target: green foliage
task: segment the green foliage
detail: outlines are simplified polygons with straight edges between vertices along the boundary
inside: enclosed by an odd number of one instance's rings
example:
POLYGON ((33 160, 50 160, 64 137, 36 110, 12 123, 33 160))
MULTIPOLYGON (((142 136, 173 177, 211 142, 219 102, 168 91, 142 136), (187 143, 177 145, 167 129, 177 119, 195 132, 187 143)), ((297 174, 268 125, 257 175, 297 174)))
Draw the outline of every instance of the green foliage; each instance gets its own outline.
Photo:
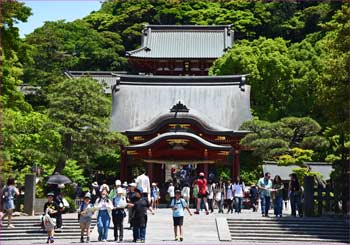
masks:
POLYGON ((75 200, 69 196, 65 196, 64 198, 66 199, 69 204, 69 209, 66 211, 70 213, 74 213, 76 212, 78 207, 76 207, 75 200))
POLYGON ((43 86, 62 80, 63 72, 65 69, 72 70, 118 70, 124 67, 126 60, 120 56, 124 53, 124 48, 121 44, 122 40, 118 34, 108 31, 98 32, 89 26, 89 24, 82 20, 78 20, 68 23, 63 21, 47 22, 41 27, 37 29, 26 37, 26 42, 30 44, 34 47, 33 54, 34 64, 26 66, 25 75, 26 81, 32 84, 43 86))
POLYGON ((1 41, 2 43, 0 61, 1 66, 0 73, 0 77, 2 78, 1 85, 1 96, 0 98, 3 108, 9 108, 16 110, 30 111, 31 107, 28 103, 24 101, 24 96, 18 91, 17 87, 22 84, 21 77, 23 73, 23 61, 27 61, 29 63, 31 60, 29 53, 31 48, 19 38, 19 30, 14 25, 20 21, 26 21, 31 13, 29 8, 24 6, 24 3, 20 3, 15 1, 5 1, 1 3, 2 12, 0 14, 3 23, 0 23, 1 41))
POLYGON ((230 169, 226 167, 218 167, 217 170, 217 174, 218 178, 224 181, 226 181, 232 178, 231 177, 230 169))
POLYGON ((261 166, 254 169, 245 170, 247 169, 241 169, 240 174, 241 179, 243 180, 246 186, 249 186, 257 183, 257 181, 261 176, 261 174, 263 171, 261 167, 261 166))
POLYGON ((307 117, 304 118, 289 117, 283 118, 276 122, 271 123, 266 121, 255 119, 246 122, 242 124, 241 129, 252 131, 241 140, 241 144, 250 148, 253 150, 253 155, 257 157, 261 160, 278 160, 280 164, 284 165, 295 164, 300 164, 305 161, 309 161, 314 160, 313 155, 313 151, 321 151, 328 147, 329 145, 326 139, 318 134, 321 129, 320 125, 312 119, 307 117), (305 148, 300 148, 303 146, 308 146, 305 148))
POLYGON ((54 165, 60 151, 61 143, 61 135, 59 134, 60 126, 59 124, 53 121, 46 115, 36 112, 24 113, 9 109, 4 111, 2 134, 4 142, 4 164, 3 173, 5 176, 17 173, 18 180, 23 184, 25 174, 31 173, 31 168, 34 164, 42 168, 45 174, 54 165))
MULTIPOLYGON (((311 172, 308 168, 302 167, 299 168, 293 169, 291 170, 295 173, 296 173, 297 176, 300 184, 302 187, 304 184, 304 177, 307 176, 312 176, 317 177, 321 179, 323 178, 319 172, 311 172)), ((317 183, 316 181, 316 177, 315 179, 315 183, 317 183)))
MULTIPOLYGON (((94 161, 104 155, 114 153, 120 144, 126 143, 126 140, 119 133, 109 133, 109 118, 111 105, 110 101, 104 93, 102 85, 88 77, 84 77, 79 79, 67 79, 56 84, 51 85, 49 89, 48 98, 49 104, 48 113, 50 117, 58 122, 63 126, 61 130, 64 153, 63 159, 58 162, 56 166, 56 171, 62 171, 66 163, 64 159, 73 159, 78 161, 79 165, 84 167, 86 171, 91 171, 90 167, 94 165, 94 161)), ((111 161, 118 160, 115 156, 111 161)))
POLYGON ((70 159, 66 161, 65 167, 62 172, 62 174, 70 178, 74 183, 78 183, 82 186, 83 186, 88 183, 86 183, 86 179, 83 174, 83 168, 78 165, 76 160, 72 160, 70 159))
POLYGON ((299 148, 292 148, 290 152, 291 153, 290 155, 286 154, 278 157, 278 165, 286 166, 291 165, 301 165, 305 162, 309 162, 312 161, 313 151, 311 150, 306 150, 299 148))

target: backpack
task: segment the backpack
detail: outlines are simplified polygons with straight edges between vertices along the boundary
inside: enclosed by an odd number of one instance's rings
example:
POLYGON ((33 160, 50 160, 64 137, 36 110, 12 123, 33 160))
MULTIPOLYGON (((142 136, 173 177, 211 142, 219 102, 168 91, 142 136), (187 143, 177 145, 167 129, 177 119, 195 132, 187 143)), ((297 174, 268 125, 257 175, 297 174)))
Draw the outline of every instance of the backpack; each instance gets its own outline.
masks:
POLYGON ((5 202, 8 202, 9 200, 9 191, 8 187, 5 187, 3 190, 2 200, 5 202))
MULTIPOLYGON (((183 202, 184 201, 186 201, 182 198, 180 198, 180 202, 183 209, 185 209, 183 202)), ((173 199, 172 203, 170 204, 174 204, 170 206, 174 206, 176 203, 175 204, 176 199, 173 199)))

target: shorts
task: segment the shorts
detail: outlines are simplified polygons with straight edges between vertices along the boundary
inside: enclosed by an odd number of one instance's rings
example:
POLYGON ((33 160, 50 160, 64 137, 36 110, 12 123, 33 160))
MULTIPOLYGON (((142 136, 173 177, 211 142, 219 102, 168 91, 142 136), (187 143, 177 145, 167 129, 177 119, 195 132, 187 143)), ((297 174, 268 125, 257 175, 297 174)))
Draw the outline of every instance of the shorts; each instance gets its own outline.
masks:
POLYGON ((207 193, 205 194, 199 194, 198 192, 198 198, 205 198, 209 195, 207 193))
POLYGON ((88 222, 80 222, 80 226, 81 230, 89 229, 91 224, 91 221, 86 221, 88 222))
POLYGON ((182 216, 180 217, 173 217, 173 220, 174 226, 182 226, 183 224, 184 217, 182 216))
POLYGON ((13 209, 15 209, 14 200, 8 200, 10 201, 5 201, 3 204, 3 206, 4 210, 13 209))

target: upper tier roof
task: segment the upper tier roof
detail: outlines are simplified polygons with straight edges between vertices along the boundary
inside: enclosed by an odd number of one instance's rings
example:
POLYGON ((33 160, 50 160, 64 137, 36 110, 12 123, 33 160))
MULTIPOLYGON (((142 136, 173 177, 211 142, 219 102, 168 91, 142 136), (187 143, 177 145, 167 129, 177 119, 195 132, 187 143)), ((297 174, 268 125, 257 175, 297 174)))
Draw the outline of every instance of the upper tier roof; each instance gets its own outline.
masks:
POLYGON ((234 35, 230 25, 206 26, 182 25, 149 25, 143 30, 141 47, 139 49, 127 52, 127 56, 138 58, 196 58, 215 59, 223 55, 233 45, 234 35))

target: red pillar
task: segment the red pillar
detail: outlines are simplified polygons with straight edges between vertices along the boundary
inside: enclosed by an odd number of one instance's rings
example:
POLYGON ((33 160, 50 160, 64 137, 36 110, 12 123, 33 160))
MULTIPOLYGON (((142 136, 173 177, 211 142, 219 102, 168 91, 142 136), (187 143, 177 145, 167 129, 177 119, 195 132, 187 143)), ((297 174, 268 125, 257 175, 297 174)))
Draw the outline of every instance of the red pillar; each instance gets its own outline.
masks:
POLYGON ((147 174, 149 178, 151 183, 152 183, 154 179, 153 176, 153 163, 147 163, 147 174))
POLYGON ((208 163, 204 163, 204 164, 203 168, 204 166, 203 171, 205 175, 207 179, 208 177, 208 163))

